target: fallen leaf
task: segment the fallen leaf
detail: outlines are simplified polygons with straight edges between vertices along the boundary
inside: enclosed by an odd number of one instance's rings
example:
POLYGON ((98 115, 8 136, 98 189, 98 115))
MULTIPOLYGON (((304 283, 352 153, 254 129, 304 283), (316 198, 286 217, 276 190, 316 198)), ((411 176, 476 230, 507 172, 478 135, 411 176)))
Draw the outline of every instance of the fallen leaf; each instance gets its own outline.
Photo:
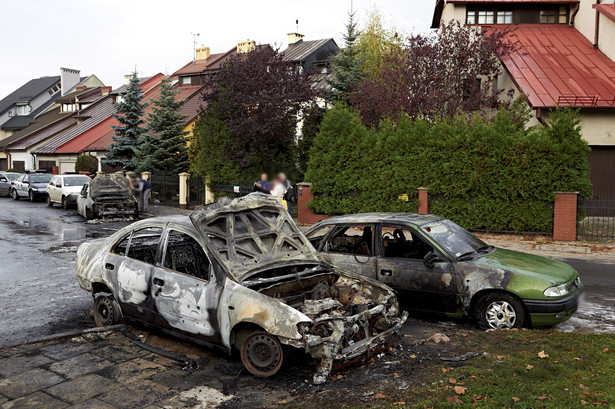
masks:
POLYGON ((283 401, 278 401, 278 404, 285 404, 288 402, 285 400, 281 400, 283 401))
POLYGON ((338 380, 343 379, 344 376, 340 374, 341 375, 337 375, 332 378, 338 380))
POLYGON ((502 360, 504 359, 504 355, 497 355, 496 358, 501 361, 502 360))
POLYGON ((455 378, 449 378, 449 383, 451 384, 455 384, 457 382, 455 378))
POLYGON ((415 359, 416 357, 416 355, 414 354, 412 354, 409 356, 411 359, 415 359))
POLYGON ((404 405, 407 403, 404 401, 398 401, 400 402, 396 402, 395 405, 404 405))
POLYGON ((455 386, 454 389, 455 393, 457 393, 459 395, 465 395, 467 391, 467 388, 465 387, 459 386, 455 386))
POLYGON ((459 403, 463 403, 463 401, 459 399, 457 395, 453 395, 455 396, 450 396, 446 398, 447 402, 459 403))
POLYGON ((578 357, 574 357, 574 360, 578 360, 579 361, 584 360, 582 358, 578 357))
POLYGON ((543 350, 538 353, 538 357, 542 359, 549 357, 549 355, 545 353, 545 351, 543 350))
POLYGON ((528 371, 533 369, 534 367, 533 365, 529 365, 529 363, 526 367, 526 371, 527 369, 528 371))
POLYGON ((520 400, 520 398, 516 397, 512 397, 512 400, 515 402, 519 402, 520 400))
POLYGON ((609 349, 608 348, 604 348, 603 351, 605 353, 609 351, 609 349))
POLYGON ((547 399, 547 395, 545 394, 543 394, 539 396, 536 398, 540 400, 545 400, 547 399))
POLYGON ((581 404, 583 405, 587 405, 588 404, 585 400, 581 400, 581 404))
POLYGON ((378 393, 379 394, 375 394, 374 397, 376 399, 384 399, 386 396, 384 394, 378 393))
POLYGON ((583 389, 584 390, 588 390, 589 388, 589 387, 583 384, 579 384, 579 388, 583 389))
POLYGON ((449 372, 451 370, 448 368, 443 368, 441 369, 443 373, 449 372))
POLYGON ((401 376, 397 373, 393 373, 393 377, 395 378, 399 378, 401 376))

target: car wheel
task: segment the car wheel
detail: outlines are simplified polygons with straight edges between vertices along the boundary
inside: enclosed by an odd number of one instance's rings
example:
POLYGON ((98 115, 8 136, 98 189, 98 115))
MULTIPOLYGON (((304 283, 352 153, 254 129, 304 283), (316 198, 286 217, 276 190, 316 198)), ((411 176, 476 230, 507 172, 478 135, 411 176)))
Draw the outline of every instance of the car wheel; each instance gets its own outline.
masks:
POLYGON ((34 192, 31 190, 29 190, 28 195, 30 201, 32 202, 36 201, 35 200, 34 192))
POLYGON ((53 203, 54 204, 51 200, 49 195, 47 195, 46 198, 47 206, 49 207, 53 207, 53 203))
POLYGON ((122 318, 120 308, 113 296, 105 294, 100 294, 95 298, 94 309, 94 317, 96 324, 100 327, 104 327, 120 323, 122 318))
POLYGON ((475 310, 475 318, 477 326, 482 329, 505 329, 518 328, 522 326, 525 320, 525 311, 521 302, 510 294, 495 292, 490 293, 478 300, 475 310))
POLYGON ((281 367, 283 362, 283 352, 282 347, 279 341, 275 336, 263 331, 257 331, 252 333, 246 338, 241 347, 241 360, 246 369, 252 374, 257 377, 270 377, 277 373, 281 367))
POLYGON ((17 191, 15 190, 17 189, 13 189, 11 194, 14 200, 19 200, 19 195, 17 191))
POLYGON ((87 208, 85 210, 85 216, 86 220, 93 220, 94 216, 92 210, 91 210, 87 208))
POLYGON ((61 202, 62 206, 65 210, 68 210, 69 206, 65 196, 62 196, 61 202))

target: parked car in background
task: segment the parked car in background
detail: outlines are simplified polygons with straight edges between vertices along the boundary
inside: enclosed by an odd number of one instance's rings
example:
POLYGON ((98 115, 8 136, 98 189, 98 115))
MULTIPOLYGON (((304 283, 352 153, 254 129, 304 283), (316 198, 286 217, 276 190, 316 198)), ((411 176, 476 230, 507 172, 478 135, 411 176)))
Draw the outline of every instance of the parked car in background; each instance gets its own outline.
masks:
POLYGON ((212 204, 198 208, 189 216, 158 217, 137 222, 120 230, 110 237, 83 244, 78 248, 75 269, 80 286, 94 295, 94 319, 101 326, 116 324, 124 317, 144 322, 181 337, 217 346, 230 353, 234 349, 238 350, 245 368, 254 375, 264 377, 272 376, 281 368, 285 352, 283 345, 305 351, 320 362, 314 377, 314 383, 326 382, 334 361, 350 362, 387 345, 394 340, 407 315, 400 312, 395 295, 389 287, 362 276, 334 268, 323 262, 282 205, 273 197, 258 192, 231 201, 227 196, 212 204))
POLYGON ((71 205, 76 205, 78 196, 85 185, 90 183, 90 177, 83 175, 72 175, 59 175, 53 176, 48 185, 46 198, 48 207, 52 207, 54 203, 58 203, 62 205, 64 209, 68 209, 71 205))
POLYGON ((46 197, 46 188, 53 175, 44 173, 31 173, 21 175, 12 182, 11 191, 11 195, 15 201, 23 197, 29 198, 32 202, 46 197))
POLYGON ((341 268, 350 269, 390 286, 398 291, 400 303, 413 310, 441 313, 454 317, 471 316, 480 328, 514 328, 526 324, 534 326, 551 326, 568 319, 576 312, 582 288, 578 273, 568 264, 539 256, 497 248, 487 244, 451 221, 438 216, 403 213, 375 213, 340 216, 327 219, 314 225, 305 235, 327 261, 341 268))
POLYGON ((21 174, 12 172, 0 172, 0 196, 10 196, 11 187, 12 185, 12 181, 16 180, 21 174))
POLYGON ((139 217, 138 203, 134 197, 132 188, 129 181, 124 175, 118 174, 99 174, 87 184, 83 186, 80 193, 77 198, 77 212, 88 220, 108 217, 139 217))

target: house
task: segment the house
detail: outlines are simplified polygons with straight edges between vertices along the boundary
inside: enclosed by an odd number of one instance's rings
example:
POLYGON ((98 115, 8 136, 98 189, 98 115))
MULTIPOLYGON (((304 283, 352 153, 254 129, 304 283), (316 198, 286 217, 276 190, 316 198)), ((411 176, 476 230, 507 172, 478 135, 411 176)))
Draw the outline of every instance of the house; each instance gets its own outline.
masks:
POLYGON ((284 60, 296 63, 302 72, 306 72, 328 74, 332 57, 338 52, 339 48, 333 38, 329 38, 317 40, 305 41, 303 34, 295 33, 288 33, 288 47, 282 53, 284 60))
POLYGON ((485 32, 496 30, 509 30, 508 39, 516 43, 517 49, 512 53, 501 58, 503 69, 493 85, 499 89, 514 90, 514 97, 526 94, 533 113, 532 124, 549 120, 549 113, 558 106, 570 106, 580 110, 582 121, 582 135, 592 149, 589 159, 591 180, 595 199, 615 200, 615 103, 615 44, 613 40, 615 32, 615 5, 585 0, 437 0, 432 23, 433 28, 439 27, 440 23, 456 20, 464 24, 480 27, 485 32))

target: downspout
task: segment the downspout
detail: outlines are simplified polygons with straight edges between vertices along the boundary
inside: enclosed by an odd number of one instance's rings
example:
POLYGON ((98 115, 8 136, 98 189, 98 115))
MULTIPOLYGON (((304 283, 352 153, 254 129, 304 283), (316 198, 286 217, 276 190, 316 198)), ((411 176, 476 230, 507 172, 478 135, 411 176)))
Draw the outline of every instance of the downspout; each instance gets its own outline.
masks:
POLYGON ((548 124, 546 120, 542 117, 542 112, 541 108, 537 108, 536 111, 536 117, 539 122, 544 126, 547 126, 548 124))
POLYGON ((575 18, 580 8, 580 3, 576 3, 574 6, 573 10, 572 10, 569 24, 570 26, 574 26, 574 24, 575 18))
POLYGON ((594 46, 595 48, 599 48, 598 42, 599 40, 599 30, 600 14, 597 6, 600 5, 601 0, 596 0, 595 9, 596 9, 595 14, 595 23, 594 42, 594 46))

